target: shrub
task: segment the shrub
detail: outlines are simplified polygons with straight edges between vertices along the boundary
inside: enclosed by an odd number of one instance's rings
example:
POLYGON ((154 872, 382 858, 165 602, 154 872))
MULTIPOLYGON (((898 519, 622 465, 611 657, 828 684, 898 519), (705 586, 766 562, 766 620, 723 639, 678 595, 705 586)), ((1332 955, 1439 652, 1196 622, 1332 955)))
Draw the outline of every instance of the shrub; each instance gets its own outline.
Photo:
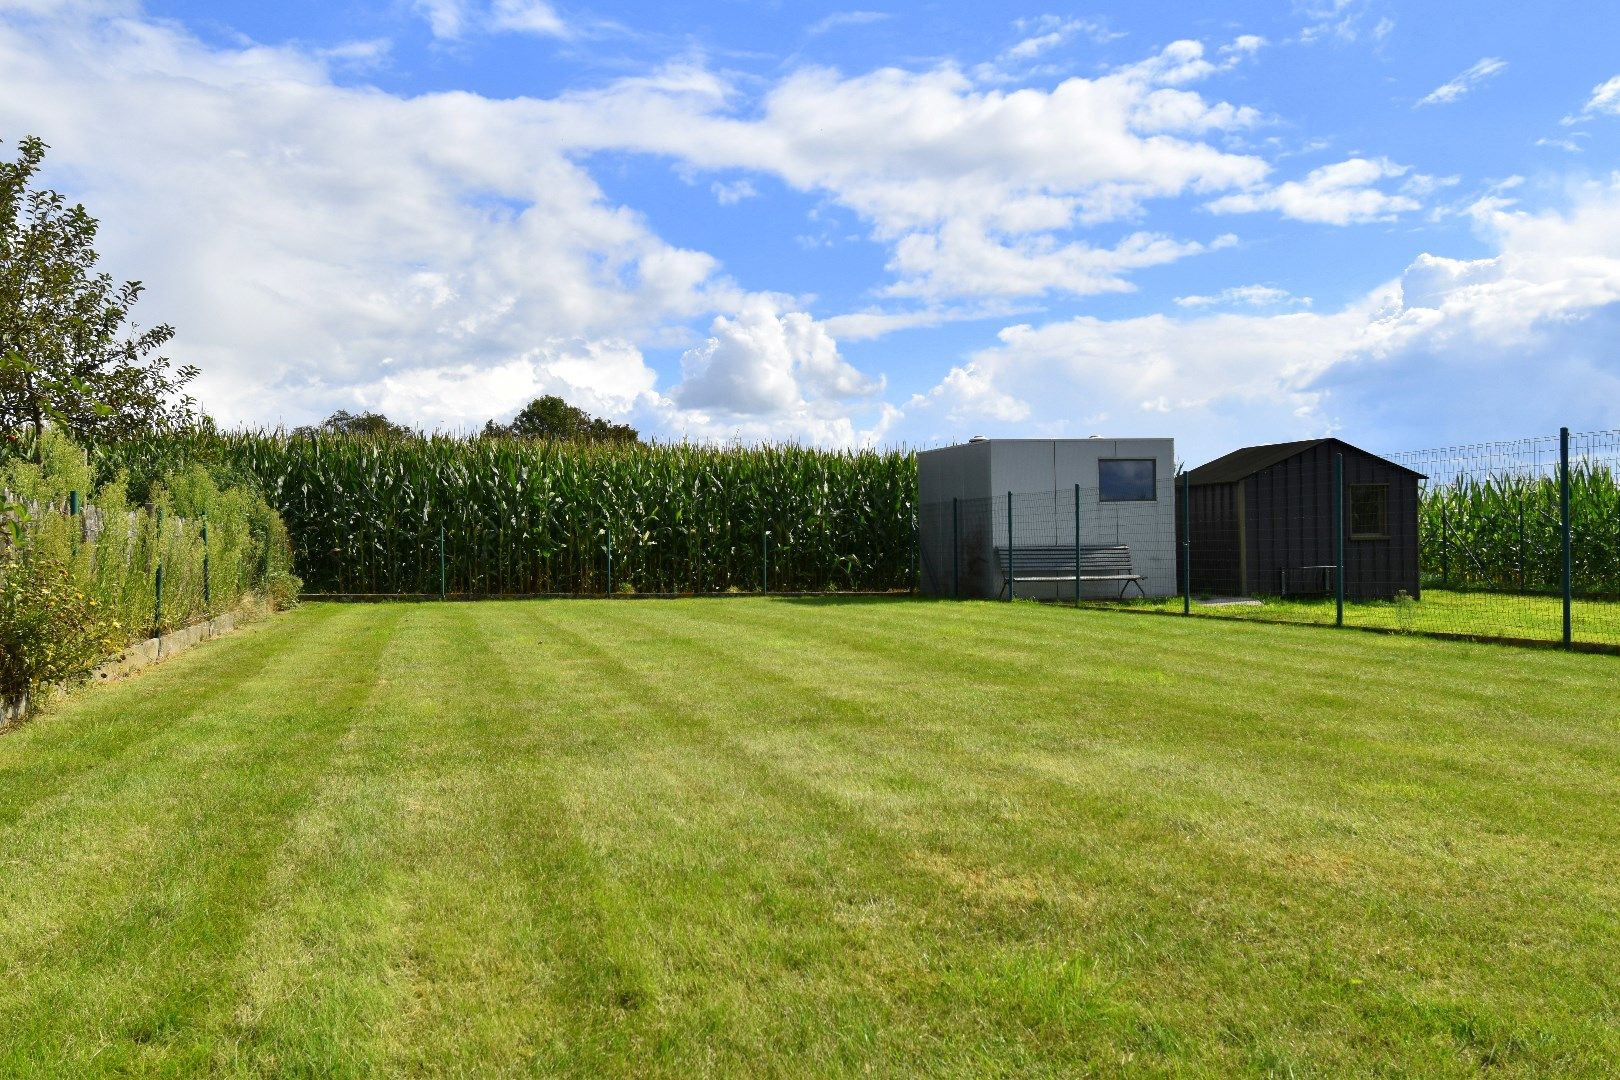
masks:
POLYGON ((117 622, 104 616, 102 605, 77 585, 70 567, 58 559, 13 548, 0 558, 0 695, 11 699, 36 690, 41 684, 73 679, 87 674, 101 658, 118 651, 123 633, 117 622))

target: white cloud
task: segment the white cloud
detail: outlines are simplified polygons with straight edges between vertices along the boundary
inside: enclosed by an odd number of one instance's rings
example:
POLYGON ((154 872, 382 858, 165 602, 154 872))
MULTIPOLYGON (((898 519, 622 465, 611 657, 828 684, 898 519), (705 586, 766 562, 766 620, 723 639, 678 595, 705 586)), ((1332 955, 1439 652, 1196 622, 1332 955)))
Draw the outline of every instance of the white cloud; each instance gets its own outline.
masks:
MULTIPOLYGON (((1236 213, 1272 210, 1299 221, 1344 225, 1390 220, 1400 214, 1420 209, 1422 204, 1412 194, 1387 192, 1374 186, 1380 181, 1407 175, 1410 169, 1385 159, 1354 158, 1312 170, 1303 181, 1289 181, 1271 187, 1224 196, 1207 203, 1207 208, 1216 213, 1236 213)), ((1417 194, 1438 184, 1433 178, 1419 176, 1408 181, 1406 190, 1417 194)))
POLYGON ((844 361, 831 334, 805 312, 780 312, 777 299, 759 294, 746 299, 734 317, 716 316, 708 340, 682 356, 683 381, 670 396, 683 407, 725 414, 752 416, 788 413, 814 403, 833 403, 874 395, 883 389, 883 380, 868 378, 844 361))
POLYGON ((867 10, 853 10, 832 13, 812 24, 805 31, 808 36, 818 36, 841 28, 868 25, 887 20, 891 17, 890 13, 867 10))
POLYGON ((551 4, 541 0, 494 0, 489 17, 491 29, 502 31, 561 37, 567 35, 568 29, 551 4))
POLYGON ((1100 20, 1046 15, 1035 18, 1015 20, 1014 27, 1019 33, 1027 35, 1001 53, 1000 60, 1028 61, 1079 36, 1085 36, 1095 43, 1102 44, 1124 37, 1122 33, 1110 31, 1100 20))
POLYGON ((427 20, 431 32, 435 38, 446 39, 454 39, 460 36, 467 21, 467 13, 465 0, 413 0, 413 7, 427 20))
POLYGON ((1415 107, 1452 103, 1467 95, 1472 90, 1498 74, 1508 66, 1506 61, 1493 57, 1486 57, 1478 61, 1465 71, 1439 86, 1417 101, 1415 107))
POLYGON ((711 190, 720 205, 733 205, 744 200, 757 197, 758 193, 752 182, 746 179, 741 179, 736 181, 726 182, 716 182, 711 185, 711 190))
POLYGON ((935 327, 949 323, 1002 318, 1018 313, 1018 309, 1003 303, 993 303, 958 306, 934 306, 902 311, 885 311, 877 309, 841 314, 821 320, 821 324, 840 341, 872 340, 902 330, 935 327))
POLYGON ((605 340, 551 343, 491 366, 466 363, 410 370, 357 386, 352 394, 361 406, 395 417, 431 417, 451 430, 471 430, 490 418, 507 417, 535 397, 554 393, 593 413, 623 416, 640 406, 657 407, 659 400, 654 392, 657 375, 644 361, 641 351, 627 341, 605 340))
POLYGON ((1078 241, 1060 245, 1043 236, 1006 242, 991 237, 969 222, 950 223, 935 233, 916 233, 899 240, 891 265, 901 280, 885 291, 890 295, 939 299, 958 296, 1014 298, 1060 292, 1076 295, 1131 291, 1134 287, 1124 275, 1130 271, 1173 262, 1188 256, 1233 245, 1237 238, 1227 233, 1208 244, 1178 241, 1163 235, 1143 232, 1133 233, 1111 248, 1100 248, 1078 241))
POLYGON ((1175 298, 1175 303, 1180 307, 1197 308, 1219 306, 1274 307, 1283 305, 1309 307, 1313 304, 1310 297, 1297 297, 1285 289, 1259 284, 1229 287, 1214 295, 1188 295, 1175 298))
POLYGON ((1603 116, 1620 116, 1620 75, 1616 75, 1595 87, 1579 114, 1565 117, 1562 122, 1566 125, 1572 125, 1586 119, 1603 116))
POLYGON ((568 27, 547 0, 494 0, 487 8, 466 0, 413 0, 413 8, 425 18, 434 37, 448 41, 460 38, 475 28, 499 32, 525 33, 547 36, 563 37, 568 35, 568 27))
POLYGON ((1620 425, 1620 372, 1611 357, 1583 358, 1569 336, 1592 318, 1620 318, 1620 178, 1619 174, 1579 189, 1567 211, 1532 214, 1483 203, 1474 212, 1479 228, 1498 253, 1477 261, 1419 255, 1401 276, 1332 313, 1157 315, 1112 321, 1088 317, 1004 329, 997 345, 974 354, 907 407, 913 417, 934 416, 961 431, 989 420, 1067 430, 1060 419, 1108 410, 1121 435, 1159 430, 1168 422, 1192 452, 1208 455, 1250 442, 1326 433, 1336 427, 1338 406, 1364 394, 1362 416, 1388 416, 1378 438, 1432 441, 1466 420, 1471 426, 1487 416, 1505 433, 1546 427, 1578 410, 1595 425, 1620 425), (1584 389, 1579 406, 1568 397, 1576 384, 1584 389), (1399 390, 1389 388, 1393 372, 1399 372, 1399 390))
POLYGON ((1383 41, 1394 29, 1394 21, 1382 15, 1369 30, 1365 25, 1370 16, 1368 0, 1295 0, 1294 7, 1308 21, 1300 34, 1300 41, 1307 44, 1332 39, 1347 43, 1356 42, 1365 35, 1376 44, 1383 41))

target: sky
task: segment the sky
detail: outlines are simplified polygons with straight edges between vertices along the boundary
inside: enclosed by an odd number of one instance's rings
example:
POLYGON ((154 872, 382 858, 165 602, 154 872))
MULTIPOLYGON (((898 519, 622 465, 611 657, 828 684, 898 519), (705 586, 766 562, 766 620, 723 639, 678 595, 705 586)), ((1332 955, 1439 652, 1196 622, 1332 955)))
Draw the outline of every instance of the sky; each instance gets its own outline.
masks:
POLYGON ((51 144, 44 180, 98 216, 104 269, 145 283, 137 319, 176 327, 169 355, 202 368, 196 396, 221 425, 296 426, 340 409, 373 409, 428 430, 471 431, 547 392, 663 439, 927 447, 973 437, 1172 436, 1192 464, 1245 444, 1329 435, 1388 452, 1620 424, 1620 4, 1327 0, 1021 7, 995 4, 579 3, 524 0, 284 0, 276 4, 179 0, 0 0, 0 155, 31 133, 51 144))

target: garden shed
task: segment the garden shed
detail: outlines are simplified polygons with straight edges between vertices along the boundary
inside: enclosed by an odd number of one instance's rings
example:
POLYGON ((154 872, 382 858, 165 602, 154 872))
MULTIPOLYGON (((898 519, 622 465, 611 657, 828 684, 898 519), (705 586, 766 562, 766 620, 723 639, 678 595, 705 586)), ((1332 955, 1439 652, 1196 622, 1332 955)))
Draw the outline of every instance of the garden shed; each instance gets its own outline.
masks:
POLYGON ((1188 530, 1191 590, 1200 595, 1239 596, 1331 595, 1335 586, 1334 456, 1343 455, 1344 592, 1348 599, 1392 599, 1403 593, 1415 599, 1420 595, 1418 518, 1421 474, 1333 437, 1242 448, 1190 471, 1177 488, 1177 528, 1188 530))
POLYGON ((982 439, 918 453, 920 584, 923 592, 937 596, 1060 599, 1130 596, 1162 596, 1175 594, 1174 441, 1168 438, 982 439))

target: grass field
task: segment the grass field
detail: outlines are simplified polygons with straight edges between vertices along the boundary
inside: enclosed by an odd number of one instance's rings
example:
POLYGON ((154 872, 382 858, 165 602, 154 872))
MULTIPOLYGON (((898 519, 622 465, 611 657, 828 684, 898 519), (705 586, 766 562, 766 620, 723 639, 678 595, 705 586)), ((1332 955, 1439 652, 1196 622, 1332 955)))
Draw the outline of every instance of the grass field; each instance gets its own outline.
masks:
MULTIPOLYGON (((1346 625, 1410 632, 1508 638, 1555 642, 1562 641, 1562 599, 1556 596, 1429 589, 1424 589, 1420 601, 1346 603, 1346 625)), ((1206 606, 1194 600, 1194 614, 1226 618, 1332 626, 1335 620, 1334 598, 1267 598, 1259 605, 1206 606)), ((1577 598, 1572 605, 1573 638, 1578 642, 1620 646, 1620 602, 1577 598)), ((1124 606, 1181 613, 1184 601, 1179 596, 1127 602, 1124 606)))
POLYGON ((308 606, 75 701, 0 738, 0 1075, 732 1074, 1199 1074, 1612 1075, 1620 1042, 1620 729, 1616 658, 1206 620, 1154 618, 1022 604, 743 599, 308 606))

